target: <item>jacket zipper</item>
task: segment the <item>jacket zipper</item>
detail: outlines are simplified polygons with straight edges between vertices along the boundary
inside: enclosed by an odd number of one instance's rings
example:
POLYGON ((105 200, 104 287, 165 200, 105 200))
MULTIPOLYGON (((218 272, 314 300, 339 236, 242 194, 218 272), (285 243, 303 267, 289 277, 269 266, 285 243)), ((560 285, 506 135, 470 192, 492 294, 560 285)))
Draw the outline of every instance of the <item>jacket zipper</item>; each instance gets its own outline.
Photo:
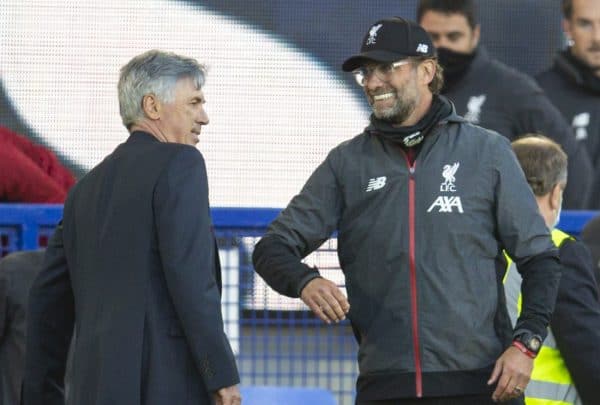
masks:
POLYGON ((422 376, 420 352, 418 325, 417 296, 416 271, 415 248, 415 180, 414 175, 416 164, 416 160, 411 164, 405 152, 404 154, 409 171, 409 249, 409 271, 410 279, 411 301, 412 329, 413 344, 415 368, 415 388, 417 397, 422 397, 422 376))

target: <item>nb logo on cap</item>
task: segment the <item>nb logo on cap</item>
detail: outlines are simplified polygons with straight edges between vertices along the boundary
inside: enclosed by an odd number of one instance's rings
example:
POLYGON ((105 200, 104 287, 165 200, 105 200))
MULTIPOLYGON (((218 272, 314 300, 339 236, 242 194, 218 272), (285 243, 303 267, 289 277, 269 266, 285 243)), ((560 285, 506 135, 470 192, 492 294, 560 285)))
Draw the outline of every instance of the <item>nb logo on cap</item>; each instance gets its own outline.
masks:
POLYGON ((427 44, 419 43, 416 49, 416 52, 422 53, 426 54, 428 51, 428 46, 427 44))
POLYGON ((366 42, 366 45, 371 45, 376 43, 376 38, 378 31, 382 26, 384 24, 377 24, 371 28, 369 32, 369 36, 366 42))

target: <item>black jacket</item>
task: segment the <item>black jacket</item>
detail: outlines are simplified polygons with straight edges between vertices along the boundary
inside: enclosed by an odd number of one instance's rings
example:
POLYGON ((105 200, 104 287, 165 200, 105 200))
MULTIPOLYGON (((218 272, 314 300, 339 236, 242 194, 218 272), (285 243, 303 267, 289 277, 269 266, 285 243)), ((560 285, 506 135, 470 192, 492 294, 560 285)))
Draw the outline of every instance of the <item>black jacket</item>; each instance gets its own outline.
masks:
POLYGON ((455 104, 458 113, 467 119, 485 128, 491 129, 512 140, 526 133, 541 133, 554 140, 562 146, 569 158, 568 168, 569 176, 563 203, 564 209, 583 209, 588 207, 589 191, 593 183, 593 169, 588 155, 581 144, 575 141, 571 128, 556 107, 552 104, 532 78, 490 57, 485 48, 480 46, 467 74, 457 83, 443 93, 455 104))
POLYGON ((24 382, 24 405, 42 405, 65 404, 61 388, 69 342, 75 325, 72 377, 67 403, 75 405, 208 405, 213 403, 210 392, 239 382, 234 356, 223 329, 220 300, 220 269, 209 211, 208 188, 204 160, 196 148, 185 145, 160 142, 147 133, 134 132, 129 139, 79 181, 65 202, 63 226, 58 226, 48 245, 43 268, 31 288, 28 317, 26 367, 24 382))
POLYGON ((575 139, 584 146, 590 156, 595 172, 595 184, 590 199, 590 203, 587 208, 594 209, 600 209, 600 78, 592 77, 579 62, 574 59, 568 50, 558 53, 551 68, 537 75, 536 79, 551 100, 558 108, 566 119, 572 126, 575 133, 575 139))
POLYGON ((0 260, 0 405, 14 405, 19 403, 21 385, 23 377, 25 362, 25 342, 27 303, 30 288, 41 267, 44 254, 44 250, 34 251, 14 252, 0 260))
POLYGON ((557 345, 570 372, 578 392, 584 404, 596 404, 600 398, 600 305, 598 287, 595 278, 594 269, 590 253, 586 246, 580 240, 571 241, 567 240, 559 247, 560 259, 564 266, 561 279, 554 313, 551 322, 551 327, 556 339, 557 345))

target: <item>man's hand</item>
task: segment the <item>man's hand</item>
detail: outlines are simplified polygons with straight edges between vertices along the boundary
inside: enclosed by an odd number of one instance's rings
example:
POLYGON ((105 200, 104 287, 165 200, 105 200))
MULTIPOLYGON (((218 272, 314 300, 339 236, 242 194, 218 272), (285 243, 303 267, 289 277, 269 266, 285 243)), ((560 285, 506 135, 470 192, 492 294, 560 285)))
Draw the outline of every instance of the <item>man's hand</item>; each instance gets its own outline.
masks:
POLYGON ((496 362, 490 379, 487 384, 492 386, 497 380, 497 387, 492 395, 492 399, 497 402, 503 402, 521 396, 529 382, 533 366, 533 359, 528 356, 515 347, 511 346, 504 352, 496 362))
POLYGON ((319 277, 317 277, 308 282, 301 292, 301 299, 320 319, 329 324, 332 322, 338 322, 344 319, 350 308, 349 302, 336 284, 329 280, 319 277))
POLYGON ((241 405, 241 394, 238 385, 227 387, 219 389, 218 391, 213 394, 216 405, 241 405))

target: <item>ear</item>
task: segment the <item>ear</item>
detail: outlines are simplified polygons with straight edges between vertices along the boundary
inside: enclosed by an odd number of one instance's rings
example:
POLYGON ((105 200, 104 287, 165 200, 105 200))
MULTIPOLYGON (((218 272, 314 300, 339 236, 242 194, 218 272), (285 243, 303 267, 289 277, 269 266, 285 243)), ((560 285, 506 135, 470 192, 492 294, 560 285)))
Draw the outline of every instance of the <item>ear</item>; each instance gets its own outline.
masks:
POLYGON ((476 48, 478 46, 480 39, 480 32, 481 32, 479 23, 473 28, 472 50, 476 48))
POLYGON ((428 85, 432 81, 435 75, 436 69, 436 64, 434 60, 430 59, 426 59, 420 63, 419 67, 422 74, 421 76, 423 84, 428 85))
POLYGON ((571 40, 572 37, 571 32, 571 24, 569 20, 565 18, 563 18, 561 23, 562 29, 567 39, 567 40, 571 40))
POLYGON ((562 189, 560 183, 557 183, 552 189, 549 194, 549 204, 551 209, 556 211, 560 208, 561 200, 562 189))
POLYGON ((147 94, 143 96, 142 103, 142 109, 146 116, 152 120, 156 120, 160 119, 161 113, 161 107, 160 102, 154 94, 147 94))

